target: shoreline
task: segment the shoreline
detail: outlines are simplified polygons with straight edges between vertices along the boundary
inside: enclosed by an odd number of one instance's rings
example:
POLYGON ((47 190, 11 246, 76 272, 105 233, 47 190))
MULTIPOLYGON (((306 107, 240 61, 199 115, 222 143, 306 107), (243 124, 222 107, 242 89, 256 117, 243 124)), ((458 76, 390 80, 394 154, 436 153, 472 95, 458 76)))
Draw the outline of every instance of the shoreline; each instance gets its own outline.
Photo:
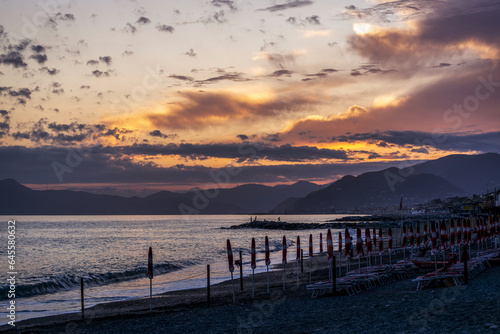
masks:
MULTIPOLYGON (((235 269, 236 306, 232 301, 231 281, 226 281, 210 286, 211 294, 210 307, 208 307, 206 297, 206 288, 191 289, 175 291, 153 296, 153 311, 149 312, 149 298, 142 298, 99 304, 85 310, 85 319, 81 319, 81 313, 72 313, 24 320, 17 323, 15 328, 6 324, 0 327, 0 332, 71 333, 88 333, 112 323, 107 332, 121 332, 116 327, 128 322, 141 323, 147 320, 159 321, 165 317, 182 322, 177 325, 180 333, 191 326, 189 331, 197 333, 199 329, 196 323, 202 321, 212 321, 213 330, 219 332, 218 322, 213 320, 219 316, 233 318, 236 324, 233 330, 238 333, 237 319, 258 312, 255 305, 265 305, 278 309, 309 305, 310 309, 297 308, 295 316, 299 317, 302 312, 317 312, 315 304, 337 303, 348 311, 342 317, 345 323, 350 317, 346 316, 356 309, 358 301, 379 303, 373 296, 384 295, 384 312, 386 312, 386 305, 397 304, 402 294, 410 296, 418 296, 420 301, 408 299, 413 308, 422 307, 422 299, 433 297, 434 290, 438 293, 447 290, 466 291, 472 286, 479 286, 479 292, 485 288, 493 290, 490 295, 500 299, 500 266, 494 266, 472 279, 468 286, 462 286, 440 289, 416 291, 416 283, 408 279, 398 281, 352 296, 334 296, 311 299, 311 292, 305 289, 309 281, 309 260, 304 258, 304 272, 300 274, 300 288, 296 284, 296 261, 291 261, 286 266, 286 290, 283 294, 281 263, 273 268, 269 273, 270 279, 270 296, 266 290, 267 284, 266 273, 255 274, 255 299, 252 299, 251 285, 252 276, 244 276, 244 291, 239 290, 239 275, 235 269), (187 314, 189 319, 193 319, 191 324, 178 320, 187 314), (493 275, 493 280, 485 278, 493 275)), ((320 261, 316 256, 313 262, 312 283, 327 279, 327 269, 319 270, 320 261)), ((273 324, 277 321, 277 328, 281 328, 282 322, 264 316, 265 320, 273 324)), ((253 332, 265 332, 266 327, 250 326, 253 332)), ((393 261, 402 258, 401 253, 393 257, 393 261)), ((500 321, 493 321, 491 326, 500 326, 500 321)), ((472 298, 469 294, 461 293, 462 298, 472 298)), ((239 329, 249 327, 242 322, 239 329)), ((390 313, 399 312, 399 309, 390 309, 390 313)), ((384 263, 389 261, 387 253, 384 257, 384 263)), ((314 324, 308 324, 308 329, 314 329, 314 324)), ((498 315, 500 306, 496 306, 498 315)), ((221 332, 227 332, 221 328, 221 332)), ((358 266, 353 264, 354 269, 358 266)))

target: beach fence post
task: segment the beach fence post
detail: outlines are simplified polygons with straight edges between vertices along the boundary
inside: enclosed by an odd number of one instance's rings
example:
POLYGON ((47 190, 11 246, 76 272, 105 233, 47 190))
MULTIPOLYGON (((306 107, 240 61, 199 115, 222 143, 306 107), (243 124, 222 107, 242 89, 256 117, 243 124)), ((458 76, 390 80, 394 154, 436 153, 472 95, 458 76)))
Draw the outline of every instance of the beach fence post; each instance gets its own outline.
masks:
POLYGON ((320 241, 319 248, 321 263, 321 270, 322 272, 324 268, 323 267, 323 260, 324 262, 323 254, 324 256, 323 251, 323 236, 321 232, 320 235, 320 241))
POLYGON ((296 256, 297 268, 297 287, 299 287, 299 265, 301 265, 301 253, 300 238, 301 237, 297 236, 297 252, 296 256))
POLYGON ((313 248, 313 240, 312 234, 310 234, 309 239, 309 255, 308 253, 309 263, 310 273, 309 280, 309 284, 311 284, 312 278, 312 266, 313 248))
POLYGON ((81 318, 84 319, 84 281, 83 277, 80 278, 81 288, 81 318))
POLYGON ((210 275, 210 264, 207 264, 207 306, 210 307, 210 275))
POLYGON ((252 300, 254 297, 254 286, 255 288, 254 281, 254 271, 256 267, 256 253, 255 244, 255 240, 256 239, 252 238, 251 243, 251 259, 252 277, 252 300))
POLYGON ((242 256, 242 252, 240 249, 239 253, 239 257, 240 271, 240 290, 243 291, 243 267, 242 256))
POLYGON ((339 261, 339 277, 341 277, 341 272, 342 260, 341 262, 342 256, 342 234, 343 233, 339 232, 339 245, 338 249, 339 261))
POLYGON ((269 243, 268 238, 269 237, 265 236, 265 261, 267 273, 267 291, 268 295, 270 293, 269 288, 269 272, 270 258, 269 243))
POLYGON ((283 291, 285 291, 285 284, 286 272, 287 254, 287 247, 286 236, 283 236, 282 249, 282 256, 283 274, 283 291))
MULTIPOLYGON (((236 303, 235 296, 235 290, 233 273, 234 271, 233 259, 233 255, 231 246, 230 241, 231 240, 227 239, 227 248, 228 262, 229 270, 231 274, 232 289, 233 295, 233 301, 234 305, 236 303)), ((240 253, 241 255, 241 250, 240 253)))
POLYGON ((328 229, 327 234, 327 246, 328 264, 329 280, 333 279, 332 278, 332 268, 333 248, 333 241, 331 231, 332 230, 328 229))
POLYGON ((149 247, 148 256, 148 270, 147 275, 150 280, 150 313, 152 310, 152 288, 153 270, 153 256, 152 247, 149 247))

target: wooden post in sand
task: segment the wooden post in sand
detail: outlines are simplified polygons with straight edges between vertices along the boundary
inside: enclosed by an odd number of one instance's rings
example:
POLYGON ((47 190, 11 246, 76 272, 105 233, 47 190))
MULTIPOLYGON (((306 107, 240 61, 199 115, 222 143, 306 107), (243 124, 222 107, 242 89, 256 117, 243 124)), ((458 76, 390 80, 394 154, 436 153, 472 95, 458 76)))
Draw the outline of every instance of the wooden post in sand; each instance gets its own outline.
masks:
POLYGON ((83 277, 80 278, 81 288, 81 316, 83 320, 84 318, 84 282, 83 277))
POLYGON ((207 306, 210 307, 210 266, 211 265, 207 264, 207 306))
POLYGON ((243 291, 243 269, 242 256, 242 252, 240 249, 239 254, 240 271, 240 290, 243 291))

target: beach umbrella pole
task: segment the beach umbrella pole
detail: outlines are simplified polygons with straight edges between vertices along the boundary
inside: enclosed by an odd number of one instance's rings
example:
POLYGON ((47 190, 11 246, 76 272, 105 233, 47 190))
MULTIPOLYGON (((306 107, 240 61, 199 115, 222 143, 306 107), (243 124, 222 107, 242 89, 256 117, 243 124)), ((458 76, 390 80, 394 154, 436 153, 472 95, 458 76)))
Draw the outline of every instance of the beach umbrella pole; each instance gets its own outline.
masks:
POLYGON ((152 311, 152 279, 150 279, 150 311, 152 311))
POLYGON ((341 277, 341 264, 342 266, 341 257, 343 255, 339 254, 339 277, 341 277))
POLYGON ((235 288, 234 281, 233 272, 231 272, 232 289, 233 295, 233 301, 234 305, 236 303, 235 296, 235 288))
POLYGON ((299 275, 300 265, 299 261, 297 261, 297 287, 299 287, 299 275))
POLYGON ((267 291, 268 295, 270 293, 269 288, 269 267, 270 266, 266 265, 267 271, 267 291))
POLYGON ((285 265, 287 264, 283 264, 283 291, 285 291, 285 265))
POLYGON ((254 269, 252 269, 252 298, 254 298, 254 269))
POLYGON ((311 284, 312 278, 312 261, 310 257, 309 259, 310 275, 309 283, 311 284))

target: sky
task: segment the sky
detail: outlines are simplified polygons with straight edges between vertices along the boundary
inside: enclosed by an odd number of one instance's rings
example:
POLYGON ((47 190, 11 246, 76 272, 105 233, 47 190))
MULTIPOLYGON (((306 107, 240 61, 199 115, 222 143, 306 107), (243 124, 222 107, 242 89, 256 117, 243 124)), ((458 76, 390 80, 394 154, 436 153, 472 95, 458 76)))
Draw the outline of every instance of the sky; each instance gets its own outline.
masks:
POLYGON ((325 184, 349 174, 356 175, 393 166, 402 167, 452 154, 500 153, 500 3, 496 1, 442 0, 359 1, 283 0, 235 1, 227 0, 188 1, 90 0, 0 0, 0 179, 12 178, 34 189, 67 189, 127 195, 144 195, 158 190, 227 187, 248 183, 289 184, 302 180, 325 184))

